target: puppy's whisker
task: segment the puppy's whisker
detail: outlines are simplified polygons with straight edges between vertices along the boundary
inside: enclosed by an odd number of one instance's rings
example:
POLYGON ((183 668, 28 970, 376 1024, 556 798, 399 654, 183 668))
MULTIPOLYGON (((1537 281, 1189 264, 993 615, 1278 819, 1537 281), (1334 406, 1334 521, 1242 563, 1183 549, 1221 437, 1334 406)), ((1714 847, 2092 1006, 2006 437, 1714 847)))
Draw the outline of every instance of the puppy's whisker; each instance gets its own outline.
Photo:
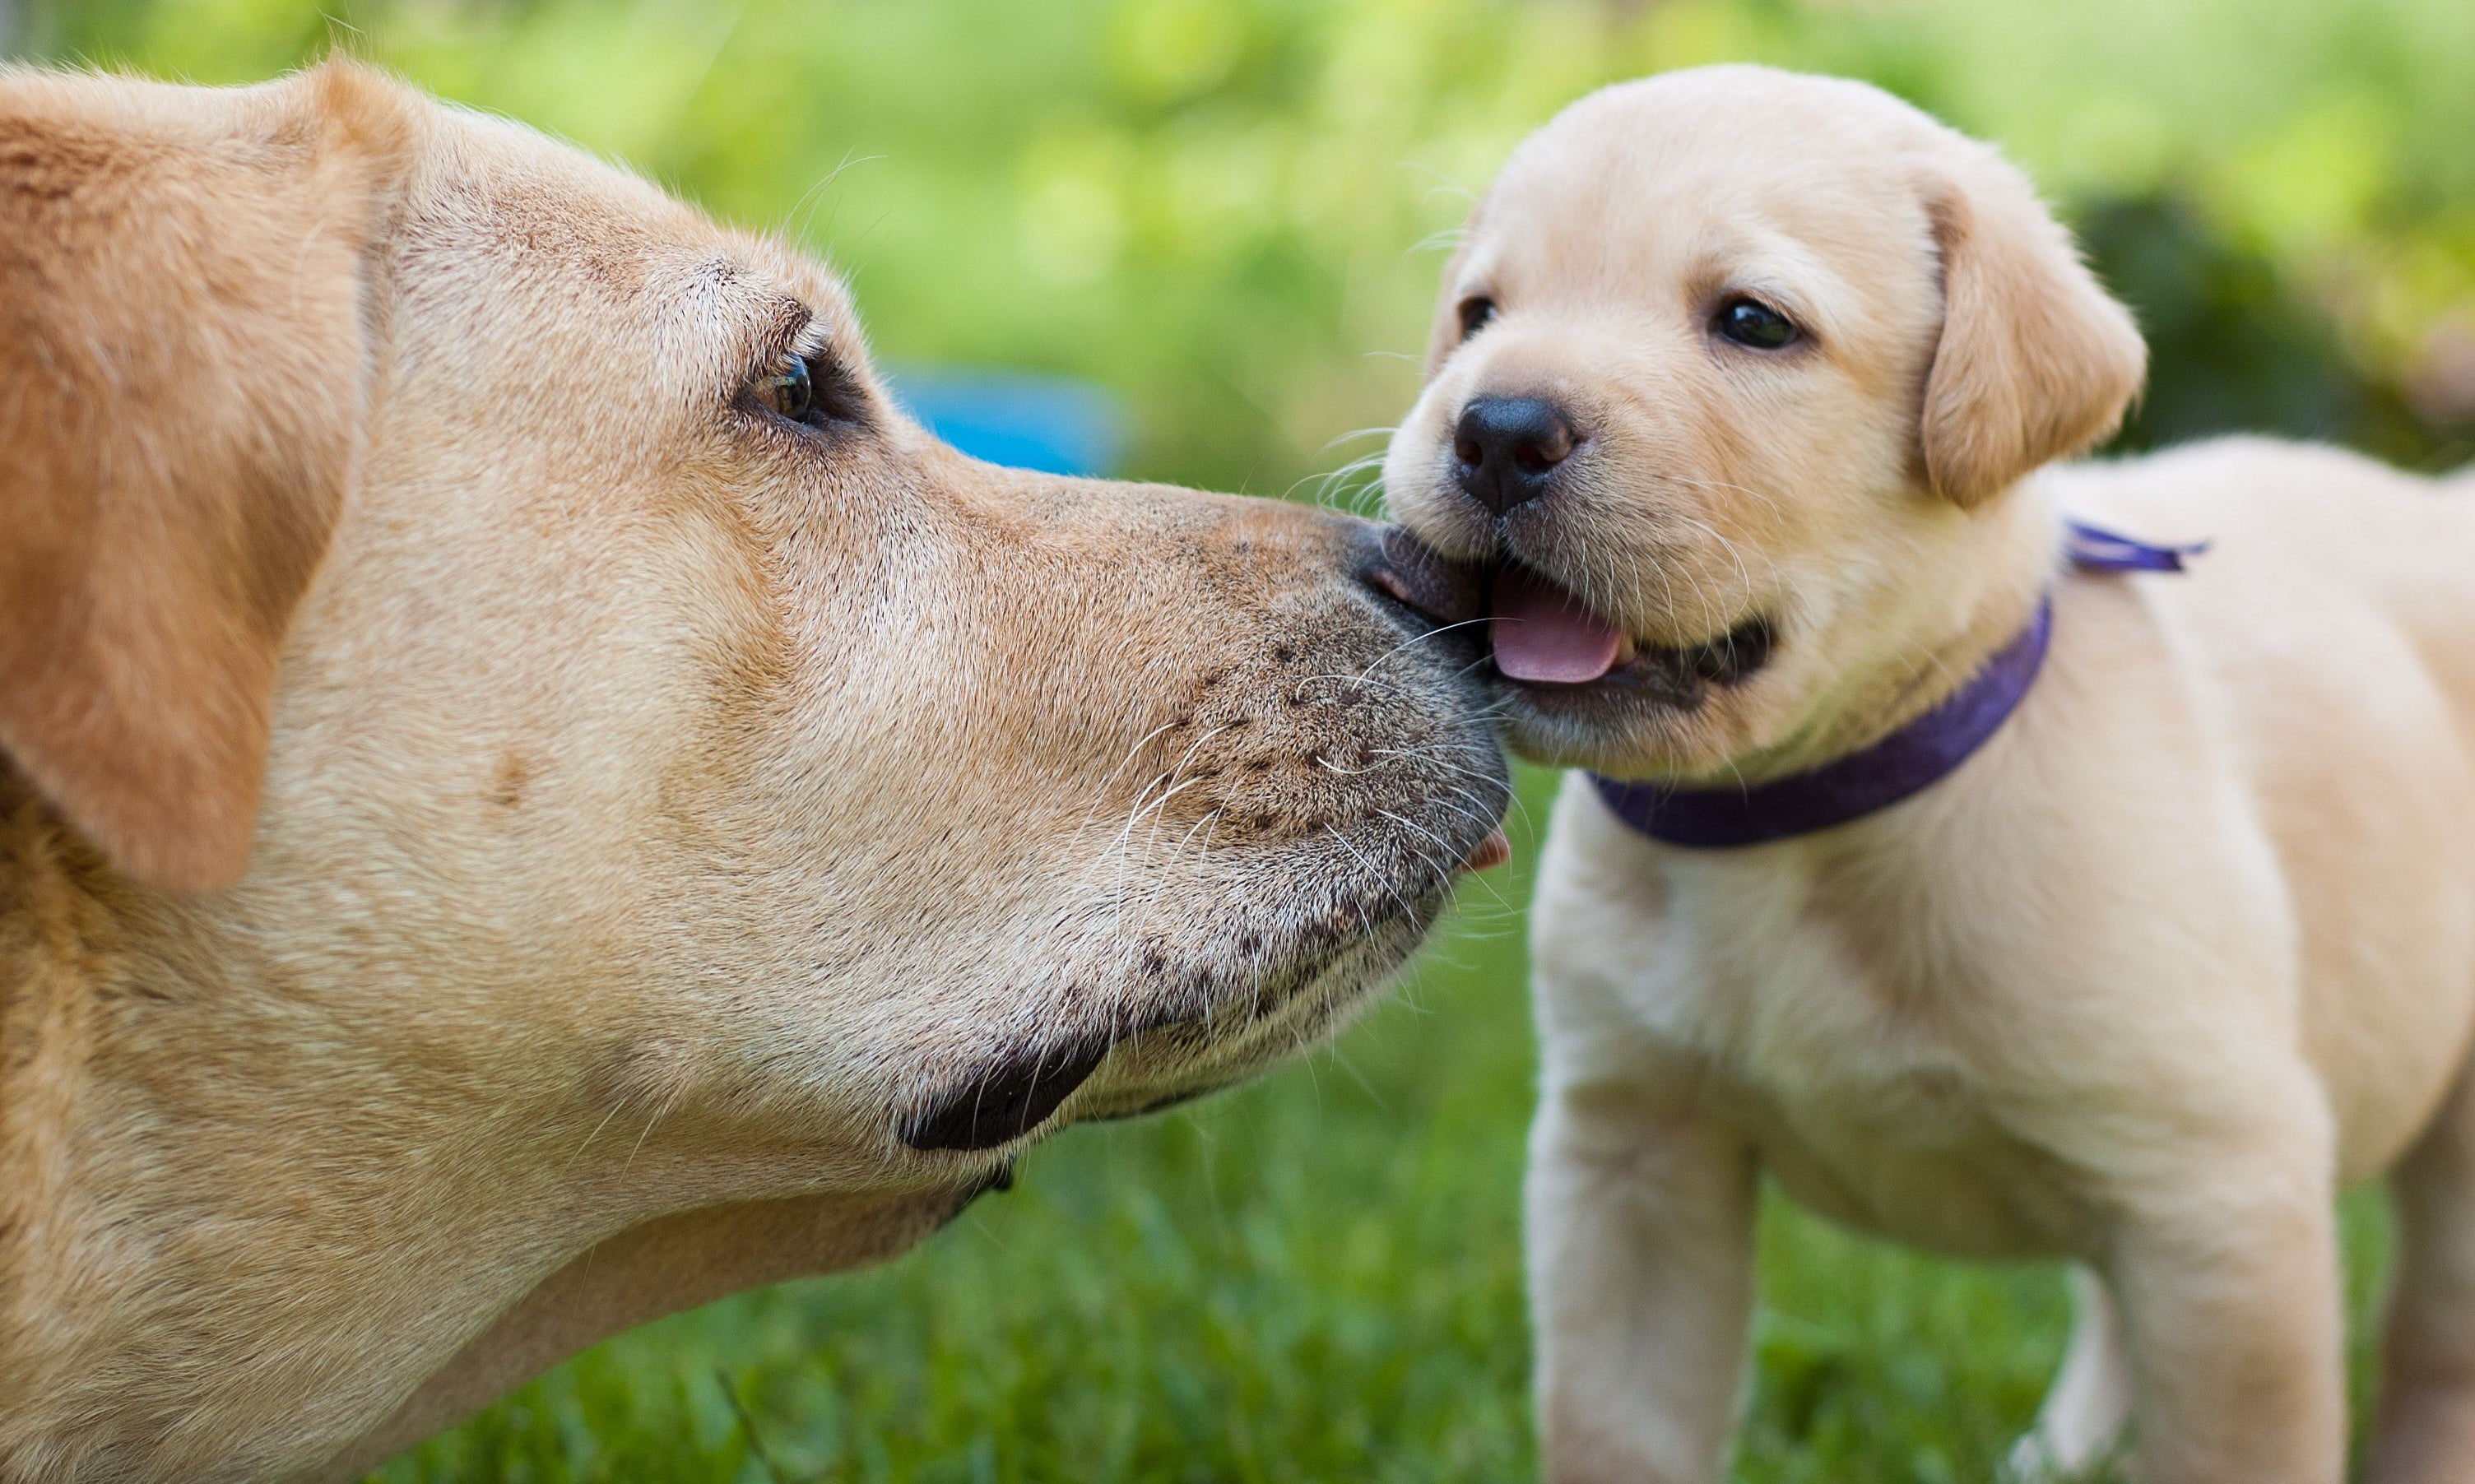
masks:
MULTIPOLYGON (((1382 426, 1371 427, 1355 429, 1336 435, 1323 446, 1323 451, 1329 451, 1344 444, 1367 438, 1390 439, 1397 430, 1397 426, 1382 426)), ((1371 456, 1379 463, 1384 455, 1380 452, 1371 456)))
MULTIPOLYGON (((1285 498, 1293 498, 1299 487, 1312 480, 1316 486, 1315 501, 1321 508, 1336 508, 1338 499, 1362 497, 1368 490, 1378 487, 1375 480, 1353 486, 1348 482, 1380 467, 1385 454, 1380 450, 1352 460, 1323 474, 1303 476, 1285 491, 1285 498)), ((1354 433, 1343 437, 1362 436, 1354 433)))
POLYGON ((1708 480, 1676 474, 1662 476, 1672 482, 1694 488, 1723 490, 1743 494, 1759 500, 1776 514, 1782 508, 1780 501, 1774 496, 1751 487, 1726 481, 1708 480))

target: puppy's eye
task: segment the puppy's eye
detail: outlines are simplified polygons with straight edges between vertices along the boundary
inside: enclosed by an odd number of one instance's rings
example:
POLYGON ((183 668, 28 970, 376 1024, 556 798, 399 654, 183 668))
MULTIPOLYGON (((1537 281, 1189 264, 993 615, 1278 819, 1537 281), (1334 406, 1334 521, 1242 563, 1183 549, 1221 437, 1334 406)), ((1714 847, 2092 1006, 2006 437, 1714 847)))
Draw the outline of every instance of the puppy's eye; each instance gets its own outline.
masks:
POLYGON ((1721 304, 1714 327, 1726 339, 1757 350, 1778 350, 1800 338, 1801 332, 1796 325, 1772 307, 1749 297, 1737 296, 1721 304))
POLYGON ((1493 299, 1483 296, 1475 296, 1464 300, 1458 304, 1458 311, 1462 340, 1466 341, 1496 317, 1499 308, 1493 299))
POLYGON ((750 382, 750 392, 759 404, 786 419, 796 422, 805 421, 815 407, 815 382, 807 358, 794 354, 781 367, 760 375, 750 382))

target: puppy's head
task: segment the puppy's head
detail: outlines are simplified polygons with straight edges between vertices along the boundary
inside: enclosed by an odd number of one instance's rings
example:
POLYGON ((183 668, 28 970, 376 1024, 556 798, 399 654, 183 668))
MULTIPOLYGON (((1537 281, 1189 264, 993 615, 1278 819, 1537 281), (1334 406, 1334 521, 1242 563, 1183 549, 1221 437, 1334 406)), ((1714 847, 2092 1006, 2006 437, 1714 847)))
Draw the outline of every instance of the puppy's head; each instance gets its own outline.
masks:
POLYGON ((2114 428, 2141 381, 2145 352, 2127 314, 2099 288, 2022 176, 1995 154, 1867 85, 1728 65, 1614 86, 1578 102, 1521 146, 1477 212, 1447 274, 1422 397, 1393 440, 1385 478, 1397 516, 1448 554, 1494 567, 1492 642, 1514 745, 1533 755, 1623 774, 1687 778, 1800 764, 1866 683, 1895 691, 1929 661, 1917 647, 2037 578, 2033 531, 2004 494, 2037 465, 2081 450, 2114 428))

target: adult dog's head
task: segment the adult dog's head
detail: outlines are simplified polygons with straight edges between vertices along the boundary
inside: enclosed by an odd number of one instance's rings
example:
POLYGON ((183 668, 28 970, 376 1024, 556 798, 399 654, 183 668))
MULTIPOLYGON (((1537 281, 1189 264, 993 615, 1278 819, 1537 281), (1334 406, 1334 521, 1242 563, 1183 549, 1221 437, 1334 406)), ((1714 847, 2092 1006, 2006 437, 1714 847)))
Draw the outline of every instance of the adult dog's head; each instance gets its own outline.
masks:
POLYGON ((2033 601, 2051 545, 2050 515, 2004 494, 2037 465, 2081 450, 2114 427, 2139 384, 2145 352, 2128 317, 2095 283, 2022 177, 1994 152, 1863 84, 1728 65, 1617 85, 1577 103, 1520 147, 1479 208, 1446 278, 1423 397, 1393 441, 1385 475, 1396 515, 1449 555, 1502 566, 1493 587, 1493 645, 1516 748, 1626 776, 1748 778, 1802 766, 1846 747, 2008 635, 2033 601))
POLYGON ((641 182, 508 123, 442 108, 361 70, 337 66, 235 92, 27 73, 0 74, 0 1473, 12 1478, 273 1478, 355 1465, 614 1326, 760 1278, 878 1256, 933 1229, 1043 1128, 1151 1107, 1240 1078, 1330 1030, 1418 940, 1505 802, 1504 773, 1452 645, 1442 577, 1357 522, 1265 502, 1008 473, 954 454, 887 400, 839 284, 779 245, 722 231, 641 182))

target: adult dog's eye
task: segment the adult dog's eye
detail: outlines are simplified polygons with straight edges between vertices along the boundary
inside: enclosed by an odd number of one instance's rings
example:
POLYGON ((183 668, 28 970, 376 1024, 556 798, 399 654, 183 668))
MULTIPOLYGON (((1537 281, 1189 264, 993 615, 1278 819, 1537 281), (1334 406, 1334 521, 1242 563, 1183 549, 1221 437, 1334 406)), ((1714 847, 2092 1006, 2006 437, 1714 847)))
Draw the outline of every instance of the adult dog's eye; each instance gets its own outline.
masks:
POLYGON ((1483 296, 1474 296, 1459 302, 1458 311, 1462 340, 1466 341, 1496 317, 1498 306, 1492 299, 1483 296))
POLYGON ((794 354, 781 367, 759 376, 750 384, 750 391, 760 404, 793 422, 806 421, 815 404, 814 379, 806 357, 794 354))
POLYGON ((1778 350, 1798 339, 1801 332, 1796 325, 1772 307, 1749 297, 1737 296, 1721 304, 1714 325, 1720 334, 1741 345, 1759 350, 1778 350))

